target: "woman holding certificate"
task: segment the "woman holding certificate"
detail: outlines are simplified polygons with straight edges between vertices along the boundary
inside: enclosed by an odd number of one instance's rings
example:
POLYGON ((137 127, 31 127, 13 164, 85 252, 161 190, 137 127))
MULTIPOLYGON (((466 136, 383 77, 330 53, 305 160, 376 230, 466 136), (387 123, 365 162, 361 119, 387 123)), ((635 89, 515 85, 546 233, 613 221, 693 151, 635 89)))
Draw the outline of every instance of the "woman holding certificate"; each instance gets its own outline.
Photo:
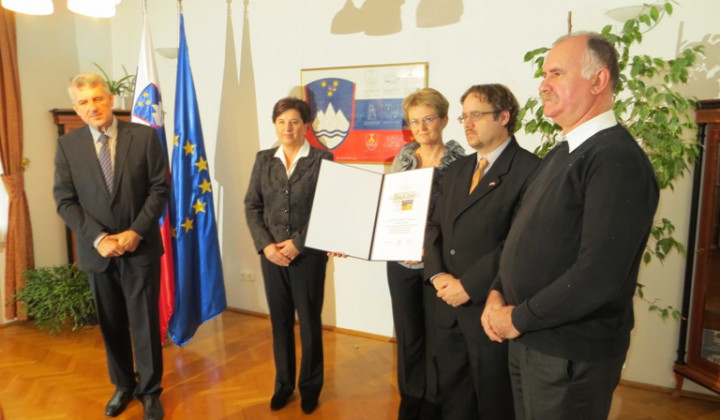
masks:
POLYGON ((321 323, 327 255, 323 252, 307 249, 304 245, 310 211, 322 159, 333 159, 332 153, 311 147, 304 136, 311 116, 309 105, 298 98, 283 98, 275 104, 272 117, 279 143, 278 147, 261 151, 257 154, 245 200, 246 219, 255 247, 259 253, 272 326, 274 359, 276 371, 274 394, 270 403, 271 410, 278 410, 286 406, 295 389, 296 365, 294 332, 295 310, 298 314, 302 352, 298 385, 301 397, 301 409, 307 414, 315 411, 323 382, 323 353, 321 323))
MULTIPOLYGON (((417 261, 387 262, 387 272, 397 343, 398 384, 401 397, 398 419, 439 418, 437 376, 435 367, 432 317, 435 298, 435 291, 432 285, 424 283, 422 262, 417 261)), ((391 173, 429 167, 435 168, 430 204, 430 213, 439 194, 438 185, 445 167, 453 161, 465 155, 464 149, 454 139, 444 143, 442 133, 448 122, 449 101, 439 92, 431 88, 424 88, 409 95, 403 102, 404 117, 410 127, 414 140, 403 147, 392 163, 391 173)))

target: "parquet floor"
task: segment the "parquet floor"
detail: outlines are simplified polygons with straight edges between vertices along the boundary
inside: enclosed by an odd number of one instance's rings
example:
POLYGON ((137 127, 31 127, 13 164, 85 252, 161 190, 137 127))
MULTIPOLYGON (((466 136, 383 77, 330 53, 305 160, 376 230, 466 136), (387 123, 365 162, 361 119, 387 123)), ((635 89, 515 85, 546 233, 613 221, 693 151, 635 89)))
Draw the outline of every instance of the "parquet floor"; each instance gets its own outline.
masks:
MULTIPOLYGON (((324 332, 326 377, 319 408, 310 417, 301 413, 298 392, 287 407, 277 412, 268 410, 274 376, 269 319, 231 312, 225 314, 203 325, 189 344, 181 348, 171 344, 164 348, 164 391, 161 398, 168 420, 327 419, 368 419, 372 420, 395 419, 399 400, 394 379, 395 343, 328 331, 324 332)), ((51 336, 27 322, 0 328, 0 403, 6 420, 104 419, 104 405, 114 389, 108 380, 101 337, 97 328, 51 336)), ((673 399, 666 393, 621 386, 616 393, 611 418, 628 420, 673 419, 707 420, 720 418, 720 403, 689 398, 673 399)), ((142 419, 142 408, 138 402, 133 402, 118 420, 142 419)))

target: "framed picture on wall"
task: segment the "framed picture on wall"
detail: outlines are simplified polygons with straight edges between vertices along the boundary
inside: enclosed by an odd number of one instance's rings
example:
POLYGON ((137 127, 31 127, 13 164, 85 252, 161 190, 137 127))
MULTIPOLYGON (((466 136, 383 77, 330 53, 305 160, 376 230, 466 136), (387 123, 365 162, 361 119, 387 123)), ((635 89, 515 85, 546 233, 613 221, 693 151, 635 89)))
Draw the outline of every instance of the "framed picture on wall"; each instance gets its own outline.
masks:
POLYGON ((362 163, 390 163, 403 145, 412 140, 410 130, 403 118, 402 101, 409 94, 428 85, 428 62, 306 69, 301 69, 301 83, 304 99, 309 103, 311 110, 311 127, 305 136, 313 146, 331 151, 336 161, 362 163))

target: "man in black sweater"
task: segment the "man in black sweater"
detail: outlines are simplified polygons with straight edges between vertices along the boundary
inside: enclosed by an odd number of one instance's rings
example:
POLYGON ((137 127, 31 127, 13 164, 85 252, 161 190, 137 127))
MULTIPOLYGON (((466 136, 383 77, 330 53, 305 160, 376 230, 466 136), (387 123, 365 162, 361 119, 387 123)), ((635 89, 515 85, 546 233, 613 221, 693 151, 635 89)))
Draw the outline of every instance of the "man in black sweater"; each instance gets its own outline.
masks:
POLYGON ((612 110, 614 89, 618 76, 617 54, 613 46, 598 34, 584 33, 570 35, 557 41, 545 60, 540 91, 545 114, 563 128, 563 140, 545 158, 523 198, 505 243, 498 272, 481 318, 486 334, 493 341, 509 340, 509 362, 516 417, 520 419, 606 419, 615 387, 619 381, 634 321, 632 303, 639 267, 658 203, 658 188, 653 169, 646 155, 626 129, 617 123, 612 110))

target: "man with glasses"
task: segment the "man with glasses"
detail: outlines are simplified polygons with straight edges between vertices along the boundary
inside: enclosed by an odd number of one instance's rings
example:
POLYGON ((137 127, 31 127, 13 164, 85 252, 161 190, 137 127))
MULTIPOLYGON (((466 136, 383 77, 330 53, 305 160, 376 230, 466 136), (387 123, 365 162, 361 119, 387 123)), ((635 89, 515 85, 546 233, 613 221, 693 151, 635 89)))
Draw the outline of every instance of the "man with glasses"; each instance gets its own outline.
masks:
POLYGON ((441 407, 444 420, 499 419, 513 419, 513 404, 507 364, 507 348, 505 344, 492 342, 482 331, 480 320, 489 288, 496 275, 502 244, 509 230, 512 217, 529 180, 540 160, 519 146, 514 136, 519 106, 514 96, 507 87, 499 84, 473 85, 461 97, 463 113, 458 119, 463 125, 468 144, 477 152, 449 164, 441 186, 441 194, 428 222, 425 245, 425 277, 437 289, 436 322, 437 358, 441 407))

